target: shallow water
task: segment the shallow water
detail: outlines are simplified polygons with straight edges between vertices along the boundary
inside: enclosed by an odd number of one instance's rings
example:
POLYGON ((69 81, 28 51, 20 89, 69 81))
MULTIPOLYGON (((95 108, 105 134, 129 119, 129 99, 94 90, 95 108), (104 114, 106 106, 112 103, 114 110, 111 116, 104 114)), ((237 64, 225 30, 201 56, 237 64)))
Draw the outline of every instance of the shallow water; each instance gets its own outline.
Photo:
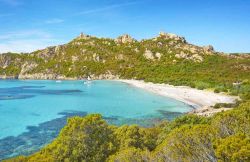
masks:
POLYGON ((141 89, 136 88, 124 83, 112 81, 94 81, 88 85, 83 84, 83 81, 64 81, 60 82, 52 81, 37 81, 29 80, 25 81, 17 80, 0 80, 0 159, 20 154, 28 154, 36 150, 56 137, 61 128, 65 125, 67 117, 76 115, 83 116, 90 113, 101 113, 109 123, 120 125, 121 124, 131 124, 135 123, 144 126, 149 126, 161 119, 172 119, 191 109, 191 107, 181 102, 154 94, 141 89))

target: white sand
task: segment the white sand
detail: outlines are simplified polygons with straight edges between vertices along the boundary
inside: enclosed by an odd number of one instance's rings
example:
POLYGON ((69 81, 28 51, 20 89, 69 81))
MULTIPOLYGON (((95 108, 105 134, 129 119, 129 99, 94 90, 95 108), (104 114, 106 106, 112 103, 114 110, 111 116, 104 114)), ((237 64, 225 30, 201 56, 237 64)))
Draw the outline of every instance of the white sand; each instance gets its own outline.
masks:
POLYGON ((239 97, 234 97, 222 94, 218 94, 213 92, 202 90, 200 90, 184 86, 174 86, 166 84, 161 84, 145 83, 144 81, 132 80, 117 80, 131 85, 136 87, 141 88, 154 93, 171 98, 181 101, 195 108, 202 108, 206 107, 213 106, 217 103, 233 103, 239 97))

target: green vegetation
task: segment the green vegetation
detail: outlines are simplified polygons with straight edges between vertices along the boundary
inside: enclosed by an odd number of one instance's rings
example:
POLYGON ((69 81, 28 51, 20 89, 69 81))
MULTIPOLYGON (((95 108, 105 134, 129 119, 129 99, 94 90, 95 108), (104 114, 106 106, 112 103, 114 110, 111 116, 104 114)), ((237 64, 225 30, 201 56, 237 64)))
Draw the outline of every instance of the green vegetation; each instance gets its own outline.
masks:
POLYGON ((219 161, 229 161, 248 161, 250 156, 250 137, 243 134, 237 134, 235 135, 234 135, 227 137, 226 138, 217 140, 217 141, 214 147, 216 151, 216 156, 218 157, 219 161))
POLYGON ((37 153, 27 157, 22 156, 7 160, 9 162, 17 162, 62 161, 83 161, 94 162, 98 161, 121 162, 128 162, 132 161, 136 162, 159 161, 226 161, 244 162, 250 160, 250 107, 250 102, 244 102, 239 106, 232 110, 225 112, 219 113, 210 118, 206 118, 193 115, 186 115, 178 118, 171 122, 164 122, 151 128, 143 128, 135 125, 118 127, 107 124, 100 115, 89 115, 83 118, 79 117, 70 118, 67 125, 62 130, 60 134, 53 142, 37 153))
POLYGON ((215 109, 222 108, 232 108, 236 106, 238 104, 236 103, 218 103, 213 106, 215 109))

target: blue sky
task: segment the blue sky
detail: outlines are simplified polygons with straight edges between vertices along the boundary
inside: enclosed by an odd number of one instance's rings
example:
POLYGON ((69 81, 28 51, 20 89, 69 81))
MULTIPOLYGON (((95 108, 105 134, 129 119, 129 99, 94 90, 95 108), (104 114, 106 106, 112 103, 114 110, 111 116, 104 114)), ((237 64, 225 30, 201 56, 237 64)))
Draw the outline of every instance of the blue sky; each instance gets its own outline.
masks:
POLYGON ((217 51, 230 52, 250 52, 250 0, 166 0, 0 0, 0 53, 9 51, 16 52, 28 52, 49 46, 67 43, 82 32, 88 34, 103 37, 109 37, 114 38, 122 34, 127 33, 138 39, 155 37, 161 31, 173 33, 183 36, 191 43, 199 45, 213 45, 217 51))

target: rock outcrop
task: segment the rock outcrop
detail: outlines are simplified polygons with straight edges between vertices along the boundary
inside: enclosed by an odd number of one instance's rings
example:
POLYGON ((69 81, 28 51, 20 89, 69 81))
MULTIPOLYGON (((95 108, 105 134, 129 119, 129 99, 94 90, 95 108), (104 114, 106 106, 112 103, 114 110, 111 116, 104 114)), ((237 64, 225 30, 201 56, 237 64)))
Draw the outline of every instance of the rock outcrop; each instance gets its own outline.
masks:
POLYGON ((175 34, 170 33, 160 32, 158 38, 171 39, 177 41, 179 41, 183 43, 186 43, 186 41, 184 37, 179 36, 175 34))
POLYGON ((209 106, 205 106, 200 108, 195 109, 188 113, 189 114, 195 114, 201 116, 210 117, 220 112, 229 111, 227 110, 232 110, 232 108, 222 108, 216 109, 212 107, 209 106))
POLYGON ((11 56, 12 55, 4 54, 0 54, 0 67, 5 68, 12 64, 16 61, 21 61, 19 60, 13 60, 11 56))
POLYGON ((144 54, 144 57, 149 60, 154 60, 155 59, 154 56, 153 52, 147 49, 146 50, 144 54))
POLYGON ((92 36, 81 33, 77 39, 82 39, 86 40, 92 38, 90 37, 92 36))
POLYGON ((56 55, 56 47, 54 46, 52 47, 48 47, 43 50, 38 51, 36 54, 36 56, 45 60, 47 60, 51 58, 55 55, 56 55))
POLYGON ((18 76, 14 75, 0 75, 0 79, 18 79, 18 76))
POLYGON ((162 56, 162 54, 158 52, 154 53, 150 50, 148 49, 146 49, 143 55, 147 60, 154 60, 152 61, 156 60, 160 60, 162 56))
POLYGON ((206 46, 203 47, 203 48, 205 52, 214 52, 214 47, 210 45, 206 46))
POLYGON ((21 71, 19 75, 20 76, 24 75, 32 70, 38 66, 38 64, 34 62, 33 63, 27 62, 26 62, 22 65, 21 70, 21 71))
POLYGON ((132 43, 136 41, 136 40, 129 35, 127 34, 123 34, 125 35, 120 36, 116 39, 115 40, 116 43, 121 43, 119 44, 126 43, 132 43))
POLYGON ((198 54, 187 54, 182 51, 180 54, 176 54, 175 56, 176 58, 190 60, 196 62, 202 62, 203 61, 203 57, 198 54))
POLYGON ((44 80, 74 80, 79 79, 75 77, 75 78, 66 77, 63 75, 53 74, 55 73, 51 74, 37 73, 34 74, 28 74, 20 75, 19 74, 18 79, 23 79, 23 80, 27 79, 31 79, 44 80))
POLYGON ((96 62, 100 62, 100 56, 98 54, 94 53, 93 56, 93 60, 96 62))
POLYGON ((157 52, 155 55, 155 56, 159 61, 161 59, 162 55, 161 53, 157 52))

